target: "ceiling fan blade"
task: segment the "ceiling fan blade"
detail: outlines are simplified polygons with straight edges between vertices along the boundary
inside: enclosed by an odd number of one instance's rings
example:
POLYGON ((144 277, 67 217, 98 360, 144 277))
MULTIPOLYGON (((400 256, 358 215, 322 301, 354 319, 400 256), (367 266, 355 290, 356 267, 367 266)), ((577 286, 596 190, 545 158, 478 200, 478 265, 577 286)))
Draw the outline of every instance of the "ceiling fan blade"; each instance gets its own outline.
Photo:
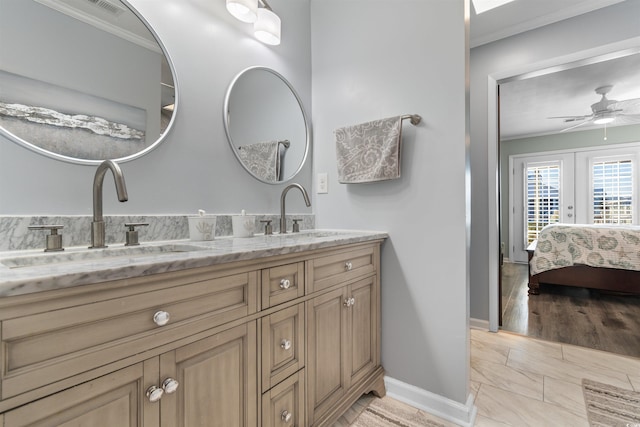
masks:
POLYGON ((610 105, 609 108, 613 110, 622 110, 626 114, 640 114, 640 98, 634 98, 632 99, 622 100, 610 105))
POLYGON ((616 121, 615 121, 617 125, 625 125, 640 124, 640 114, 626 114, 622 113, 616 115, 616 121))
POLYGON ((567 128, 563 129, 560 131, 561 133, 564 132, 571 130, 584 125, 587 124, 591 123, 591 120, 587 120, 589 121, 584 121, 582 122, 567 128))
POLYGON ((548 119, 566 119, 563 121, 567 122, 571 122, 574 121, 592 119, 594 115, 588 115, 586 116, 560 116, 548 117, 548 119))

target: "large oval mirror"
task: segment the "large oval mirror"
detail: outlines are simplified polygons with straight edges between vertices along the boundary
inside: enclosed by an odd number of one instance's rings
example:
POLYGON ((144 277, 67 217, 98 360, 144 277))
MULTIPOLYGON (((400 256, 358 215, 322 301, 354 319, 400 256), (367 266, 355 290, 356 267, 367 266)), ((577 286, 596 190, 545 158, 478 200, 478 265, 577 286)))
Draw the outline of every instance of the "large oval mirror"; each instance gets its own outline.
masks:
POLYGON ((292 85, 279 73, 266 67, 251 67, 239 73, 230 84, 224 103, 224 125, 229 143, 236 157, 245 169, 255 178, 265 183, 276 184, 290 180, 300 171, 306 159, 310 144, 310 130, 309 121, 299 97, 292 85))
POLYGON ((151 28, 129 4, 118 0, 0 0, 0 127, 0 134, 29 149, 56 159, 81 164, 97 164, 106 159, 126 161, 141 157, 161 143, 174 121, 176 100, 174 69, 166 51, 151 28))

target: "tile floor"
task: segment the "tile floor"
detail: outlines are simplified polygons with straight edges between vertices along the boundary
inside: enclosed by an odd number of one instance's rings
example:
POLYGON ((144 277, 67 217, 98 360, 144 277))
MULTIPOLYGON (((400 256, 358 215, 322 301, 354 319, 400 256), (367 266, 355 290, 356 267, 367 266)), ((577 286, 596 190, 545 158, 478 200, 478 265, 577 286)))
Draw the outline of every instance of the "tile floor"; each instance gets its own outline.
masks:
MULTIPOLYGON (((539 340, 506 332, 493 333, 479 330, 471 330, 471 386, 478 412, 475 424, 476 427, 530 426, 534 427, 555 426, 571 427, 588 425, 580 380, 586 378, 640 392, 640 358, 627 357, 571 345, 539 340)), ((420 413, 420 415, 441 423, 448 427, 452 424, 400 403, 403 411, 420 413)), ((411 427, 430 424, 410 423, 411 427)))
POLYGON ((581 384, 583 377, 631 390, 640 391, 640 359, 570 345, 544 341, 505 332, 494 333, 471 329, 471 386, 476 396, 475 403, 479 411, 475 426, 588 426, 581 384))

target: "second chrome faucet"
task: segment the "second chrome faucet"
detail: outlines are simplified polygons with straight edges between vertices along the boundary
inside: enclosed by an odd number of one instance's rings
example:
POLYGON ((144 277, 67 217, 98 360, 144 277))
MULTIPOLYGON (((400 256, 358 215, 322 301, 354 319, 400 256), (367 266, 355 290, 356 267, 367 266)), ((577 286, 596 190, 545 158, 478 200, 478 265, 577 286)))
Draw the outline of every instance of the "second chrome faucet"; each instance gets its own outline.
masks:
POLYGON ((290 189, 294 188, 298 188, 302 193, 306 206, 310 208, 311 203, 307 192, 303 186, 299 184, 295 183, 289 185, 285 187, 281 195, 281 201, 280 206, 281 210, 280 215, 280 233, 283 234, 287 233, 286 228, 286 218, 285 199, 287 194, 290 189))

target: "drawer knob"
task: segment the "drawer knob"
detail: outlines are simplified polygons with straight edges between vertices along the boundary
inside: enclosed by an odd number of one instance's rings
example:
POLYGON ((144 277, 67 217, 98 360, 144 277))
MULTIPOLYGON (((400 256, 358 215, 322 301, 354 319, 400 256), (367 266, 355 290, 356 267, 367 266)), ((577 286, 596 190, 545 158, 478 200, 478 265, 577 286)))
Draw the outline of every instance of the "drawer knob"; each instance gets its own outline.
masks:
POLYGON ((290 349, 292 345, 290 340, 284 339, 283 339, 280 344, 281 348, 285 350, 289 350, 290 349))
POLYGON ((291 283, 289 279, 281 279, 280 284, 280 288, 283 289, 289 289, 291 285, 291 283))
POLYGON ((168 312, 164 311, 159 311, 154 314, 153 319, 154 323, 159 326, 163 326, 167 324, 170 320, 170 316, 168 312))
POLYGON ((170 394, 174 393, 178 388, 179 384, 178 381, 172 378, 166 378, 162 384, 162 389, 163 389, 165 393, 170 394))
POLYGON ((149 387, 146 392, 146 395, 149 401, 153 403, 157 402, 161 399, 164 392, 162 388, 156 387, 155 385, 149 387))
POLYGON ((353 267, 352 263, 351 262, 347 262, 346 261, 345 266, 346 271, 351 271, 353 267))
POLYGON ((286 423, 290 422, 292 418, 292 414, 286 410, 284 410, 281 414, 281 419, 286 423))

